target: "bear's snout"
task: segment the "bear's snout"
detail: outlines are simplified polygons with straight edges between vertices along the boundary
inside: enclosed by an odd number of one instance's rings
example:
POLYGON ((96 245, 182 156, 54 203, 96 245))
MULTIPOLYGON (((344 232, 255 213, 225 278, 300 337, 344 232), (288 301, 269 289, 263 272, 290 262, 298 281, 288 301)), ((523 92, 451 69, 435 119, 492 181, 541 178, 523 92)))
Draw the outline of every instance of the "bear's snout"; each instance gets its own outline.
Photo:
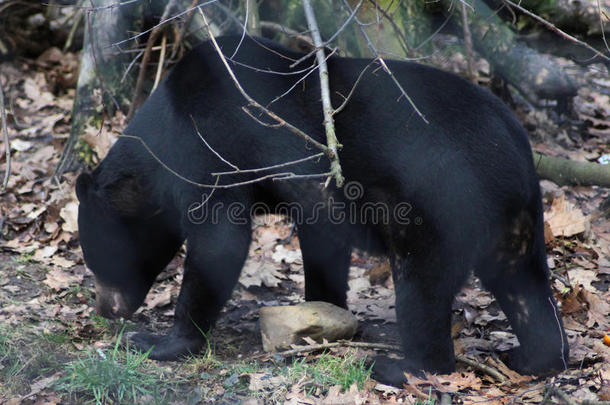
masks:
POLYGON ((128 301, 121 292, 117 289, 103 285, 96 280, 95 282, 96 298, 96 313, 101 316, 111 319, 128 318, 132 315, 135 310, 128 305, 128 301))

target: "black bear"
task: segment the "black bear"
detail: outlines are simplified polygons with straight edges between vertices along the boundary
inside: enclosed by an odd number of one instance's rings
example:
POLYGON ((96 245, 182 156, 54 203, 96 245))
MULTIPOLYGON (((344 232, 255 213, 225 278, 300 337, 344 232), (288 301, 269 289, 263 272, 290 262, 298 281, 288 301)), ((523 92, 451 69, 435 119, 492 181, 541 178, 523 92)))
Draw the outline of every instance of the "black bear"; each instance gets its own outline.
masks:
MULTIPOLYGON (((447 373, 455 369, 455 360, 450 328, 452 300, 472 270, 498 300, 521 344, 509 355, 510 366, 523 373, 540 374, 564 369, 568 355, 568 344, 549 283, 544 244, 542 198, 526 133, 504 104, 488 92, 450 73, 418 64, 388 60, 387 65, 428 122, 423 121, 390 77, 375 63, 362 73, 371 60, 331 57, 328 64, 333 106, 337 107, 348 98, 345 108, 335 115, 335 127, 342 146, 339 155, 347 185, 323 187, 324 177, 310 177, 328 171, 329 161, 324 157, 278 168, 268 167, 309 157, 319 151, 275 121, 243 108, 248 106, 210 42, 199 45, 177 65, 143 105, 106 157, 92 173, 82 173, 75 186, 79 201, 79 234, 86 264, 95 273, 98 313, 108 317, 128 317, 139 307, 155 279, 186 240, 187 246, 184 275, 175 311, 175 322, 168 335, 136 333, 131 342, 155 359, 170 360, 201 349, 205 342, 202 333, 213 325, 237 281, 251 241, 251 216, 263 206, 270 212, 285 212, 296 222, 305 270, 305 299, 325 301, 345 307, 350 254, 353 246, 389 256, 396 293, 397 320, 405 359, 377 358, 374 370, 377 380, 397 385, 404 381, 403 371, 447 373), (291 173, 302 178, 280 181, 271 179, 225 188, 278 172, 291 173), (260 172, 247 171, 219 177, 213 174, 236 169, 268 168, 260 172), (213 190, 203 184, 220 186, 213 190)), ((229 63, 244 90, 254 99, 323 144, 325 140, 318 73, 302 78, 309 70, 289 65, 303 56, 264 39, 218 38, 224 55, 234 55, 229 63)), ((313 66, 313 57, 304 66, 313 66)))

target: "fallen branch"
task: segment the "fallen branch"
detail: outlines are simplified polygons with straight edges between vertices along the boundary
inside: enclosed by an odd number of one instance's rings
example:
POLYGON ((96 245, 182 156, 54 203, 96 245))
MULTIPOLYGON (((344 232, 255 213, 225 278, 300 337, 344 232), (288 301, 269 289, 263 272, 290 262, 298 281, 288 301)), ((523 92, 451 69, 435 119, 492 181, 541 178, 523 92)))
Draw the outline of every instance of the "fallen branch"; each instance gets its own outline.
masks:
POLYGON ((316 344, 298 347, 288 350, 276 353, 278 356, 287 357, 297 354, 320 350, 337 347, 349 347, 375 349, 389 351, 401 351, 400 346, 395 345, 378 343, 358 342, 340 340, 342 341, 328 343, 316 344))
POLYGON ((566 185, 573 185, 590 186, 594 185, 603 187, 610 188, 610 165, 602 165, 597 163, 573 161, 568 159, 544 155, 534 152, 534 163, 539 177, 550 180, 561 186, 566 185))
MULTIPOLYGON (((344 178, 342 174, 342 169, 339 161, 338 150, 341 146, 337 139, 335 131, 333 115, 333 109, 330 98, 329 77, 328 68, 324 51, 324 46, 317 23, 314 11, 309 0, 302 0, 306 18, 312 39, 316 48, 316 56, 320 81, 322 103, 323 107, 324 123, 327 142, 327 146, 333 155, 330 159, 331 160, 330 171, 335 179, 337 187, 341 187, 344 182, 344 178)), ((326 183, 330 182, 330 177, 326 183)))
POLYGON ((505 377, 498 371, 489 366, 468 358, 462 355, 456 355, 455 357, 457 361, 458 361, 473 368, 478 370, 491 376, 495 379, 501 384, 505 384, 507 381, 505 377))
POLYGON ((6 122, 7 122, 2 85, 0 80, 0 111, 2 122, 2 131, 3 133, 5 146, 6 164, 4 179, 2 185, 2 190, 4 191, 8 184, 11 168, 11 162, 10 143, 8 131, 6 122))
MULTIPOLYGON (((302 353, 338 347, 349 347, 371 349, 400 352, 402 350, 400 346, 380 343, 358 342, 340 340, 340 341, 329 343, 315 344, 304 346, 296 347, 292 349, 276 353, 278 356, 287 357, 302 353)), ((456 361, 463 363, 491 376, 502 384, 507 382, 506 378, 498 371, 489 366, 485 365, 461 355, 455 355, 456 361)))

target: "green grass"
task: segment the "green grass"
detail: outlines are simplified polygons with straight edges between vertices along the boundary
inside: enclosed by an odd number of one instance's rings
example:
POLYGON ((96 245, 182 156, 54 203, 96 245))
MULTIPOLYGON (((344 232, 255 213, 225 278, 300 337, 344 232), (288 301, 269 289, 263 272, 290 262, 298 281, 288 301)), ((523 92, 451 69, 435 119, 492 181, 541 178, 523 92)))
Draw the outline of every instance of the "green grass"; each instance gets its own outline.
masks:
POLYGON ((59 333, 55 334, 37 334, 20 327, 0 325, 0 382, 0 396, 16 396, 26 394, 30 383, 43 375, 52 374, 53 370, 59 365, 66 353, 59 342, 65 342, 65 338, 59 333))
POLYGON ((158 375, 150 374, 144 371, 148 352, 143 354, 130 351, 128 347, 121 350, 119 346, 122 334, 120 334, 114 347, 109 353, 104 353, 100 350, 90 352, 85 356, 69 363, 64 366, 66 375, 58 381, 56 388, 67 392, 71 398, 77 398, 81 403, 85 400, 91 403, 101 404, 112 403, 141 403, 145 397, 145 402, 162 402, 163 399, 159 392, 159 387, 166 386, 168 381, 162 381, 158 375))
POLYGON ((340 385, 343 390, 347 390, 353 383, 357 384, 358 388, 362 389, 366 380, 370 377, 372 366, 366 367, 366 358, 357 359, 354 351, 348 351, 344 356, 338 357, 325 352, 314 362, 310 364, 303 359, 296 359, 288 370, 289 377, 294 381, 304 377, 310 380, 311 385, 310 394, 316 388, 320 388, 325 391, 332 386, 336 385, 340 385))

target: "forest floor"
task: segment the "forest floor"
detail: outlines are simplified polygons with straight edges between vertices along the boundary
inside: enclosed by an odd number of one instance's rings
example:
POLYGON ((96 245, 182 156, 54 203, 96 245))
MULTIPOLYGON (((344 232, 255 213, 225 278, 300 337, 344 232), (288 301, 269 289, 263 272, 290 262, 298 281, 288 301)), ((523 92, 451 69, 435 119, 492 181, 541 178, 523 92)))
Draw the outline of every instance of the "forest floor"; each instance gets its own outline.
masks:
MULTIPOLYGON (((0 404, 113 403, 234 404, 287 403, 291 404, 438 403, 438 397, 447 403, 522 404, 535 403, 578 404, 587 401, 610 401, 610 338, 604 344, 604 334, 610 335, 610 207, 608 190, 596 187, 559 187, 548 181, 541 182, 544 195, 547 249, 553 284, 567 331, 571 355, 567 370, 556 376, 540 378, 515 374, 502 363, 502 355, 517 342, 495 300, 473 278, 462 290, 454 304, 453 334, 456 352, 473 360, 475 367, 458 362, 455 374, 429 375, 424 379, 410 376, 407 385, 401 389, 380 385, 369 377, 368 361, 377 353, 372 349, 337 347, 323 351, 307 351, 288 361, 263 351, 257 321, 261 306, 294 304, 303 301, 303 275, 298 240, 282 217, 267 217, 256 222, 250 256, 242 277, 216 328, 210 333, 208 351, 180 362, 157 362, 122 346, 126 331, 146 329, 163 332, 171 325, 174 305, 181 281, 182 254, 173 260, 150 292, 144 305, 130 321, 108 321, 95 315, 93 281, 82 260, 76 224, 77 202, 73 190, 76 173, 68 173, 60 185, 51 178, 69 132, 78 56, 52 48, 35 60, 19 59, 1 64, 0 72, 7 108, 13 163, 8 189, 0 197, 0 404)), ((521 108, 516 111, 531 133, 535 150, 578 160, 610 161, 610 82, 603 70, 583 69, 581 89, 575 103, 576 124, 558 125, 550 113, 521 108)), ((356 341, 397 344, 392 281, 385 260, 354 253, 350 275, 349 307, 361 321, 356 341)), ((125 124, 120 114, 105 122, 102 130, 92 129, 83 137, 92 149, 82 148, 82 157, 91 160, 104 154, 125 124)))

